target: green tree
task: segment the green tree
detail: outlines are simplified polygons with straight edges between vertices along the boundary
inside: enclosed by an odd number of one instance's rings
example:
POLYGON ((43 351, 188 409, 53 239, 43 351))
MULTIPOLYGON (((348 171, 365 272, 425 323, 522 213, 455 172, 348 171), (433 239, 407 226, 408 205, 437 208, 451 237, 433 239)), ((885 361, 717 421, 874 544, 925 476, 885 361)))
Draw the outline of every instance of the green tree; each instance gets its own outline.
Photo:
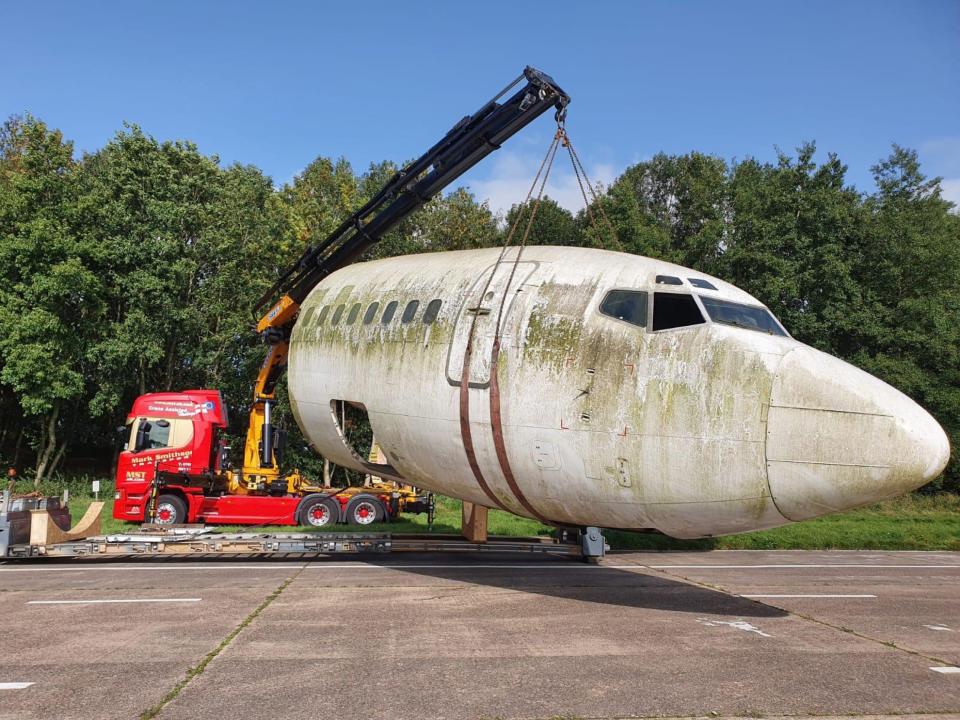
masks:
POLYGON ((851 276, 863 237, 864 214, 859 193, 845 185, 846 167, 832 154, 820 167, 814 162, 815 144, 807 143, 798 148, 796 159, 781 153, 775 166, 748 160, 735 166, 729 182, 729 218, 716 273, 757 296, 775 312, 796 338, 834 354, 850 355, 852 333, 867 329, 859 289, 851 276))
POLYGON ((21 412, 14 422, 36 422, 29 438, 36 451, 35 476, 36 484, 55 469, 64 456, 70 434, 85 409, 81 404, 88 380, 88 366, 85 355, 88 340, 102 318, 104 286, 100 277, 90 269, 94 248, 79 237, 75 227, 76 184, 72 145, 38 119, 27 117, 8 121, 0 134, 0 270, 0 381, 12 391, 21 412))
POLYGON ((891 383, 928 408, 951 434, 953 461, 945 473, 943 487, 955 491, 960 490, 960 470, 957 455, 960 444, 960 305, 960 216, 951 213, 952 204, 942 198, 940 178, 928 178, 922 174, 916 152, 895 145, 889 157, 872 168, 879 192, 865 203, 871 217, 856 278, 871 310, 873 332, 851 356, 854 362, 891 383))
MULTIPOLYGON (((537 245, 583 246, 584 240, 579 226, 573 215, 551 198, 545 195, 536 210, 526 244, 537 245)), ((535 199, 526 205, 514 204, 507 213, 505 233, 516 224, 515 234, 511 242, 519 244, 522 240, 534 208, 535 199)))
POLYGON ((615 229, 618 243, 624 251, 663 259, 707 272, 715 272, 724 241, 727 180, 727 165, 722 159, 695 152, 681 156, 670 156, 660 153, 651 159, 628 168, 611 186, 606 200, 602 200, 606 213, 615 229))

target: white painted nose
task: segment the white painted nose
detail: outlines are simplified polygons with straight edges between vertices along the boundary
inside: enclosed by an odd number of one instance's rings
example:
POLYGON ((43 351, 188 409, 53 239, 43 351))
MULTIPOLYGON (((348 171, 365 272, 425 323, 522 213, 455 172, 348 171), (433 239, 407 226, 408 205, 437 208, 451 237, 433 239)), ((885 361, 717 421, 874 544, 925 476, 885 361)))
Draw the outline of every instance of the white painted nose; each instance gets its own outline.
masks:
POLYGON ((950 448, 946 434, 934 418, 910 398, 884 382, 843 361, 803 345, 786 353, 778 369, 772 387, 767 427, 766 454, 770 490, 781 513, 790 520, 797 521, 890 498, 918 488, 937 477, 948 464, 950 448))

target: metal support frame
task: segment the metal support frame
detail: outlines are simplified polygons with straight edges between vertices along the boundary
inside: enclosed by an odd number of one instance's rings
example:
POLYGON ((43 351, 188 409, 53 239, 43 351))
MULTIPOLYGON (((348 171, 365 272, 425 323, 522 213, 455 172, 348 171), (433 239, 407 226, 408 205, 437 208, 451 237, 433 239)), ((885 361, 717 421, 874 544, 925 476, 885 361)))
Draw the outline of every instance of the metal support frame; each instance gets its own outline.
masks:
POLYGON ((594 563, 603 558, 609 549, 609 545, 607 544, 600 528, 594 526, 590 526, 580 530, 579 537, 581 554, 585 561, 594 563))
POLYGON ((161 532, 146 532, 95 537, 49 545, 10 545, 7 558, 108 557, 264 556, 283 555, 382 554, 396 552, 501 553, 583 558, 582 545, 544 537, 493 537, 484 542, 471 542, 457 535, 431 534, 349 533, 212 533, 202 528, 172 528, 161 532))
POLYGON ((5 557, 8 553, 11 536, 10 522, 8 518, 8 511, 11 495, 11 491, 9 488, 3 491, 2 498, 2 504, 0 504, 0 558, 5 557))

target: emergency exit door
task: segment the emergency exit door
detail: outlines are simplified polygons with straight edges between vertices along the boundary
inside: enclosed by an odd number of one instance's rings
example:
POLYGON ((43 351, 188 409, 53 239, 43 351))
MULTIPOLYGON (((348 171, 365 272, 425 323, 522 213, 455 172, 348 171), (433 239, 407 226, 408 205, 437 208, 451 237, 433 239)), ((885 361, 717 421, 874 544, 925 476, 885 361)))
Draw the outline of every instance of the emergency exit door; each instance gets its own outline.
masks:
POLYGON ((510 316, 517 303, 518 292, 536 267, 536 262, 521 262, 515 265, 512 260, 505 260, 485 270, 471 287, 458 313, 447 363, 447 377, 452 384, 459 385, 461 381, 466 348, 472 327, 473 345, 470 361, 469 386, 484 387, 489 384, 491 357, 498 315, 503 302, 503 312, 500 324, 501 346, 513 341, 512 330, 509 322, 510 316))

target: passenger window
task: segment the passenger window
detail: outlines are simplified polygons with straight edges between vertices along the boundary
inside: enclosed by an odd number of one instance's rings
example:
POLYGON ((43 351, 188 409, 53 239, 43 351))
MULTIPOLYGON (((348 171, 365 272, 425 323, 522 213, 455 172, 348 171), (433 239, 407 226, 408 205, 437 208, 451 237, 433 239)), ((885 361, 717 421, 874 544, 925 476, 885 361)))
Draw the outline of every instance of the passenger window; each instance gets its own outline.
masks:
POLYGON ((646 327, 647 311, 647 292, 624 290, 611 290, 602 301, 599 309, 602 314, 642 327, 646 327))
POLYGON ((324 306, 320 311, 319 315, 317 317, 317 325, 321 327, 324 323, 329 312, 330 306, 324 306))
POLYGON ((654 297, 653 318, 653 331, 689 326, 704 323, 704 319, 697 304, 692 295, 685 294, 656 292, 654 297))
POLYGON ((376 302, 371 303, 366 312, 363 319, 363 325, 369 325, 373 321, 379 308, 379 304, 380 303, 376 302))
POLYGON ((422 320, 423 323, 428 325, 433 323, 436 319, 440 310, 442 303, 441 299, 435 299, 430 301, 425 310, 422 320))
POLYGON ((415 300, 411 300, 407 305, 404 310, 400 321, 404 324, 410 323, 416 314, 419 306, 419 301, 415 300))
POLYGON ((389 324, 392 320, 395 314, 398 305, 398 301, 392 301, 387 304, 384 313, 381 319, 381 324, 389 324))
POLYGON ((331 320, 331 325, 336 326, 342 316, 345 306, 342 304, 336 308, 331 320))
POLYGON ((314 306, 307 309, 300 320, 300 321, 304 326, 308 324, 315 313, 317 308, 314 306))
POLYGON ((351 308, 348 314, 346 322, 347 325, 353 324, 356 320, 359 314, 361 307, 361 303, 355 303, 351 308))

